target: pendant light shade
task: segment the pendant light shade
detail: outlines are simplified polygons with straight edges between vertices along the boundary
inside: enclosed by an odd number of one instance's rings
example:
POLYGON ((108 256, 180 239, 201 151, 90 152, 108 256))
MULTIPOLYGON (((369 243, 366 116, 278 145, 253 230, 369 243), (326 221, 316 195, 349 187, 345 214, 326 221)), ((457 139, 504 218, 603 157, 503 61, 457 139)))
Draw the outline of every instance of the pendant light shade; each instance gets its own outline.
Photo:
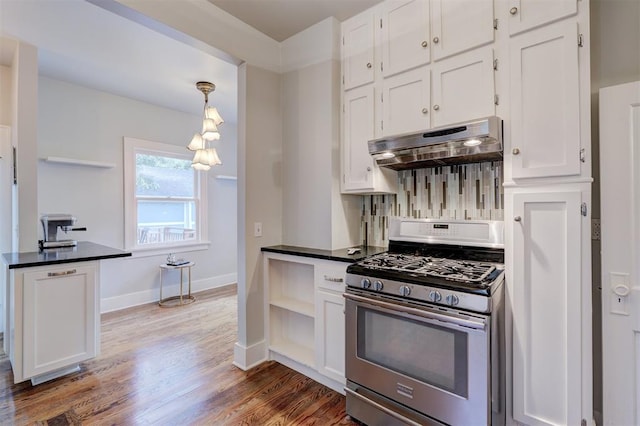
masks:
POLYGON ((198 170, 209 170, 211 166, 223 164, 222 163, 214 147, 206 149, 197 150, 194 156, 192 163, 192 167, 198 170))
POLYGON ((203 124, 202 137, 206 140, 218 140, 221 138, 214 120, 206 118, 203 120, 203 124))
POLYGON ((195 151, 205 148, 204 143, 205 145, 205 141, 200 133, 195 133, 191 141, 187 147, 188 150, 195 151))
POLYGON ((196 83, 196 88, 204 94, 205 98, 202 131, 198 133, 195 133, 187 147, 190 151, 195 151, 194 157, 192 161, 192 167, 196 170, 200 170, 204 171, 209 170, 212 166, 222 164, 215 148, 209 146, 210 142, 221 138, 220 134, 217 127, 224 122, 216 107, 208 107, 208 95, 215 90, 215 84, 202 81, 196 83))
POLYGON ((225 122, 224 121, 220 115, 216 107, 207 107, 205 111, 205 118, 214 120, 215 124, 219 125, 225 122))

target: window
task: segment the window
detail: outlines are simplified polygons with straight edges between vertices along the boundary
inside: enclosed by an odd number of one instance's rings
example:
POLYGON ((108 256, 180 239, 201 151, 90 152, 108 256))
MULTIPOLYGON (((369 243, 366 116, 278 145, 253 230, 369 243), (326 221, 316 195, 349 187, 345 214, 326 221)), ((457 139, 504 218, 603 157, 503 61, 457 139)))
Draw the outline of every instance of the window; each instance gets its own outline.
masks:
POLYGON ((168 248, 203 243, 207 236, 206 229, 206 177, 191 167, 191 153, 184 147, 124 137, 125 232, 125 248, 130 249, 139 249, 168 248))

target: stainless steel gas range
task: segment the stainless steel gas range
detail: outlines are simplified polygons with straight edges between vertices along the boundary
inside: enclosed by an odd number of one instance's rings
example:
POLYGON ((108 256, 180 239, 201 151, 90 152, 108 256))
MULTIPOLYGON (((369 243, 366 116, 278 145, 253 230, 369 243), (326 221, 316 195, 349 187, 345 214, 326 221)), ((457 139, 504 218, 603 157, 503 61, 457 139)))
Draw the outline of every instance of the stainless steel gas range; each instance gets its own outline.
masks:
POLYGON ((495 221, 451 221, 393 218, 389 224, 389 252, 369 257, 348 267, 346 278, 346 342, 347 414, 371 426, 400 424, 493 425, 504 424, 504 270, 503 223, 495 221))

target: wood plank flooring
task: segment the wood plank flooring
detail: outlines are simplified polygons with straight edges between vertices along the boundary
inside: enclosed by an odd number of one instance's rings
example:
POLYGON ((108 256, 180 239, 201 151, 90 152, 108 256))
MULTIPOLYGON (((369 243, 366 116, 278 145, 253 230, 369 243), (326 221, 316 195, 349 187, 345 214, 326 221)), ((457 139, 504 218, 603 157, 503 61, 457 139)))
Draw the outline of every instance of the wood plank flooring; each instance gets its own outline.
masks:
POLYGON ((237 339, 236 290, 234 286, 198 293, 196 303, 184 307, 164 308, 151 304, 102 315, 102 349, 100 357, 81 364, 81 372, 33 387, 28 381, 14 386, 10 363, 6 355, 0 355, 0 425, 139 425, 357 425, 344 413, 345 401, 343 396, 286 367, 274 362, 267 362, 246 372, 232 366, 233 346, 237 339))

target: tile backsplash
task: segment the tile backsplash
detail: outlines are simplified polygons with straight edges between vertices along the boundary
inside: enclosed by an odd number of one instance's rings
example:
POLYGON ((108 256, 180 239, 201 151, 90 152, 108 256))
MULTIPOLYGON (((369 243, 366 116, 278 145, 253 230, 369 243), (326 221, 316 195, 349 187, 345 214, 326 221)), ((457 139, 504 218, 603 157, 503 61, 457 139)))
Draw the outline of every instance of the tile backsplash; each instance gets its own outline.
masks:
POLYGON ((363 244, 385 247, 388 243, 388 219, 393 216, 420 218, 467 220, 471 219, 492 220, 503 220, 504 195, 503 190, 503 162, 485 162, 479 163, 410 170, 398 172, 399 185, 397 194, 385 195, 367 195, 363 197, 360 235, 363 244))

